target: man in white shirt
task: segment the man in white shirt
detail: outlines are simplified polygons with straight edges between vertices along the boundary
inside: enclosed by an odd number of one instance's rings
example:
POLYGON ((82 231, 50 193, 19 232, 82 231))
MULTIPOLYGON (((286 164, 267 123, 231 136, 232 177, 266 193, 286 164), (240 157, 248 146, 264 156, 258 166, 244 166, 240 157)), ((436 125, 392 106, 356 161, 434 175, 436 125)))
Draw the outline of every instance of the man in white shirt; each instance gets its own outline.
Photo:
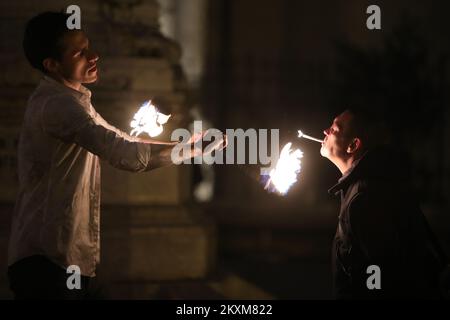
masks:
MULTIPOLYGON (((100 158, 117 168, 135 172, 145 171, 171 164, 171 151, 176 143, 165 143, 132 137, 108 124, 96 111, 90 102, 91 92, 81 84, 96 82, 98 75, 97 63, 99 56, 89 48, 89 40, 82 30, 68 30, 66 26, 67 14, 46 12, 31 19, 27 25, 23 43, 26 56, 32 66, 45 75, 28 101, 18 147, 19 192, 13 217, 9 249, 9 271, 10 286, 16 298, 82 299, 86 297, 100 257, 100 158), (67 276, 66 268, 73 264, 80 268, 82 279, 82 290, 69 290, 66 285, 67 276)), ((202 150, 193 150, 189 157, 201 154, 202 150)))

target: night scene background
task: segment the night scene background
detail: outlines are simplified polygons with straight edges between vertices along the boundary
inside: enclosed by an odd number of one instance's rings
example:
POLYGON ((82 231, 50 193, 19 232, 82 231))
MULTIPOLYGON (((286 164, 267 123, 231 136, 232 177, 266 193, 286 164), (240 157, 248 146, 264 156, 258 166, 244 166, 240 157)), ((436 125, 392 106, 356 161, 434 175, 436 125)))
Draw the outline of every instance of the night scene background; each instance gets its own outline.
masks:
POLYGON ((41 76, 28 65, 22 50, 22 37, 26 21, 38 13, 48 10, 61 10, 72 4, 80 5, 82 26, 99 56, 99 82, 91 86, 94 106, 109 122, 127 132, 132 115, 145 100, 152 98, 162 110, 173 115, 160 139, 169 140, 171 130, 180 127, 189 128, 194 120, 202 120, 205 128, 280 129, 280 147, 290 141, 303 150, 302 169, 297 182, 285 197, 267 192, 258 175, 258 165, 173 166, 142 174, 125 173, 102 164, 101 262, 98 273, 113 298, 140 299, 331 299, 331 245, 337 222, 340 201, 326 192, 341 177, 338 169, 319 154, 319 143, 296 139, 298 129, 320 138, 335 116, 349 106, 358 105, 382 111, 394 132, 395 145, 408 151, 412 162, 414 185, 417 189, 423 211, 446 251, 450 253, 450 158, 449 67, 450 31, 448 16, 449 1, 266 0, 163 0, 1 1, 0 8, 0 181, 0 299, 12 299, 7 280, 7 248, 11 217, 17 190, 17 141, 27 100, 41 76), (381 30, 368 30, 366 8, 373 3, 381 7, 381 30))

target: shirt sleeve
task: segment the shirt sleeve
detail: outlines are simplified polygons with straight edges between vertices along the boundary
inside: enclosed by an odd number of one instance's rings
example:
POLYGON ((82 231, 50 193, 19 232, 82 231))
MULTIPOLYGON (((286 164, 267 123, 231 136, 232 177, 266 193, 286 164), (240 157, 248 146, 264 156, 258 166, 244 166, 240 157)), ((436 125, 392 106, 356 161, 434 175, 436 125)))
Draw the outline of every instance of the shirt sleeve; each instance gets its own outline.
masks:
POLYGON ((50 99, 43 108, 42 117, 43 129, 50 135, 67 143, 74 143, 82 147, 106 161, 116 168, 134 172, 144 171, 152 169, 152 154, 150 144, 141 143, 128 139, 126 134, 119 134, 120 130, 109 128, 93 118, 88 112, 74 97, 66 95, 61 95, 50 99))
POLYGON ((95 122, 112 131, 113 131, 119 136, 127 140, 137 142, 139 141, 139 138, 135 136, 131 136, 127 133, 115 127, 109 123, 93 108, 92 107, 92 112, 94 113, 93 117, 95 122))

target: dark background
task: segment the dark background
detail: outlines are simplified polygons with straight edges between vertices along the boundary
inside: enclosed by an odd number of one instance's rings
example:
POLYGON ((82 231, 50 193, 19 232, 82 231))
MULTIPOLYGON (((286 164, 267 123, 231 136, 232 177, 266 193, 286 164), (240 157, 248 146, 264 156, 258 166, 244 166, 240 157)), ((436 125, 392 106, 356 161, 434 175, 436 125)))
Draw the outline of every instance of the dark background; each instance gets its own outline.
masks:
MULTIPOLYGON (((187 105, 198 107, 206 120, 219 129, 234 128, 280 128, 280 146, 290 141, 305 151, 299 180, 285 197, 267 193, 254 175, 255 168, 248 166, 224 165, 215 167, 214 197, 206 203, 197 203, 192 196, 190 203, 199 207, 215 226, 217 243, 212 271, 209 275, 212 279, 222 272, 230 272, 272 297, 282 299, 331 299, 330 248, 337 220, 339 201, 326 192, 340 176, 338 170, 319 154, 319 143, 296 139, 297 129, 319 138, 335 116, 347 107, 356 104, 383 111, 394 132, 395 145, 409 152, 413 167, 413 181, 419 193, 423 210, 447 252, 450 247, 449 201, 450 189, 450 139, 448 103, 449 46, 448 1, 374 1, 228 0, 205 0, 203 29, 201 27, 203 68, 196 83, 187 83, 187 105), (366 7, 375 3, 381 7, 381 30, 367 30, 366 25, 366 7)), ((13 204, 5 199, 1 212, 3 239, 7 239, 9 218, 13 204)), ((20 127, 20 114, 13 119, 2 117, 2 128, 20 127)), ((192 182, 195 186, 202 178, 200 169, 195 167, 192 182)), ((245 298, 255 297, 252 292, 237 288, 245 298)), ((190 21, 179 9, 173 17, 190 21)), ((7 35, 7 18, 2 20, 2 35, 7 35)), ((10 114, 7 103, 2 103, 2 115, 10 114)), ((7 100, 7 88, 3 87, 1 100, 7 100)))
MULTIPOLYGON (((423 209, 447 249, 449 244, 448 203, 449 190, 448 72, 448 29, 444 12, 449 5, 444 1, 276 1, 215 1, 210 10, 212 25, 209 35, 208 66, 202 93, 206 108, 219 126, 281 128, 281 142, 294 141, 295 128, 319 137, 336 115, 347 107, 356 104, 383 111, 394 132, 395 145, 408 151, 412 158, 415 186, 419 191, 423 209), (371 4, 379 4, 382 14, 382 30, 367 30, 365 9, 371 4)), ((328 297, 328 242, 332 239, 338 208, 338 199, 331 199, 326 191, 339 177, 338 170, 318 153, 318 144, 306 141, 296 141, 305 153, 300 180, 283 199, 266 195, 251 179, 245 180, 239 170, 230 166, 218 168, 217 201, 222 205, 214 205, 214 211, 222 211, 218 218, 221 227, 224 255, 232 254, 237 268, 282 298, 328 297), (245 250, 238 243, 240 238, 243 243, 256 242, 245 250), (222 210, 224 202, 230 208, 222 210), (243 258, 252 262, 242 263, 243 258)))

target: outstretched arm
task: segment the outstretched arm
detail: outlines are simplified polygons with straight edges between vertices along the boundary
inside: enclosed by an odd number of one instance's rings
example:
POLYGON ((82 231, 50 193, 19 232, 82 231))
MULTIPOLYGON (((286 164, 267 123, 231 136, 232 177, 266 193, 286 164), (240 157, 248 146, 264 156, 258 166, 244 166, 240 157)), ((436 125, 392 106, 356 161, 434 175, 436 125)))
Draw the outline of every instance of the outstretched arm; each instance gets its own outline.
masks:
MULTIPOLYGON (((42 123, 44 131, 56 138, 68 143, 74 143, 80 146, 104 160, 109 162, 113 166, 120 169, 137 172, 149 170, 172 164, 173 163, 171 157, 173 148, 179 143, 167 143, 159 142, 154 140, 132 137, 110 125, 102 118, 93 118, 75 98, 67 95, 62 95, 54 98, 47 102, 42 111, 42 123)), ((197 136, 187 142, 190 151, 182 157, 193 157, 202 155, 203 151, 195 148, 194 142, 201 137, 197 136)))

